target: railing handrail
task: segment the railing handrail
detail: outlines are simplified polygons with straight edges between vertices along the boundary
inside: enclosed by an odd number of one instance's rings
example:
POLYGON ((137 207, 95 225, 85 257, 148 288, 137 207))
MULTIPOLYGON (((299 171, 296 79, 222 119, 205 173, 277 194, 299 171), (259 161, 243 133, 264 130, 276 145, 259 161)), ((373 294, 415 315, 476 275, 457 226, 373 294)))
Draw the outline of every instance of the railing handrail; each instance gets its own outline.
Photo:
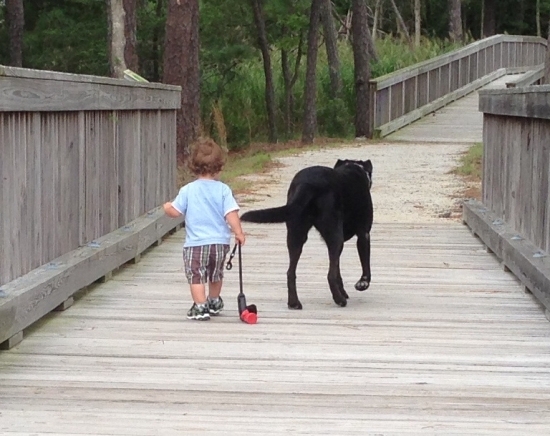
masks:
POLYGON ((96 84, 104 84, 137 88, 157 89, 161 89, 173 91, 182 91, 180 86, 149 82, 140 82, 107 77, 82 74, 78 74, 45 70, 40 70, 6 66, 0 64, 0 78, 5 77, 37 79, 72 82, 96 84))
POLYGON ((499 34, 472 43, 466 46, 448 53, 443 54, 428 60, 395 71, 371 80, 370 83, 376 84, 376 89, 379 90, 385 88, 394 84, 414 77, 418 75, 434 69, 439 68, 456 60, 472 54, 490 46, 505 42, 526 42, 539 43, 546 46, 548 41, 543 38, 534 36, 524 36, 499 34))
POLYGON ((526 72, 544 62, 547 42, 544 38, 529 36, 495 35, 454 51, 369 81, 369 98, 371 105, 369 125, 374 136, 385 136, 446 105, 480 88, 500 76, 512 72, 526 72))

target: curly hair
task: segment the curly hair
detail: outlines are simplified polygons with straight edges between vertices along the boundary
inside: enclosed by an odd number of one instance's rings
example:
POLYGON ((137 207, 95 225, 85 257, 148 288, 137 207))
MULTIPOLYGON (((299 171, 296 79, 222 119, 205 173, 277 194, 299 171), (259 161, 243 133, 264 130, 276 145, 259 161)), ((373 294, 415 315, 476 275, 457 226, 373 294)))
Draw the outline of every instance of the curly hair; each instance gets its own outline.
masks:
POLYGON ((191 171, 196 175, 216 174, 222 170, 226 161, 226 155, 220 146, 211 138, 200 138, 193 144, 190 155, 190 160, 188 165, 191 171))

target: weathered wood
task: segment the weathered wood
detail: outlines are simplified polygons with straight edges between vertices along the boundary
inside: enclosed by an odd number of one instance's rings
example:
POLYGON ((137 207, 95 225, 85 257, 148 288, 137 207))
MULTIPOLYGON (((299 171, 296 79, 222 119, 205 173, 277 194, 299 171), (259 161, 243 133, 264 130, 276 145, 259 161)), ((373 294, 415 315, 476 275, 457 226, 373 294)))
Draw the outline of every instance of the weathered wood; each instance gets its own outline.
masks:
POLYGON ((70 308, 74 303, 74 298, 71 296, 53 310, 56 311, 64 311, 70 308))
POLYGON ((513 80, 510 80, 506 85, 507 88, 512 88, 528 86, 539 84, 538 82, 544 77, 544 64, 537 67, 529 72, 523 75, 517 77, 513 80))
POLYGON ((405 115, 394 119, 386 124, 382 125, 376 129, 377 136, 384 137, 417 120, 461 98, 470 93, 507 74, 506 69, 499 69, 493 73, 485 76, 469 84, 464 87, 454 91, 430 103, 424 105, 420 108, 409 112, 405 115))
POLYGON ((161 208, 144 215, 125 226, 84 246, 59 257, 52 262, 2 286, 2 297, 0 301, 0 342, 8 339, 32 324, 61 304, 79 290, 104 277, 109 276, 112 271, 140 254, 182 221, 167 218, 161 208))
MULTIPOLYGON (((100 95, 109 110, 49 111, 45 112, 43 106, 30 104, 16 112, 0 112, 0 142, 2 146, 0 200, 1 215, 0 232, 0 286, 76 248, 117 229, 173 197, 176 192, 175 110, 112 110, 109 94, 100 95)), ((69 87, 95 86, 91 81, 75 82, 80 76, 60 74, 59 105, 69 87)), ((115 88, 118 83, 126 92, 149 92, 148 84, 142 84, 138 87, 112 79, 105 81, 99 78, 100 85, 115 88)), ((33 72, 26 80, 38 83, 42 77, 48 92, 55 92, 56 74, 33 72)), ((16 74, 7 78, 0 75, 0 93, 7 91, 8 82, 19 79, 16 74)), ((156 91, 171 93, 179 99, 177 88, 160 85, 151 87, 156 91)), ((126 109, 135 108, 129 103, 126 109)))
POLYGON ((504 67, 510 73, 527 71, 541 64, 544 59, 546 40, 539 38, 527 38, 504 35, 496 35, 455 51, 372 80, 369 87, 371 106, 370 122, 372 123, 375 134, 384 136, 384 132, 390 133, 403 126, 434 110, 430 105, 437 105, 448 95, 460 90, 475 90, 480 86, 469 86, 504 67), (526 49, 517 50, 525 45, 526 49))
POLYGON ((126 267, 112 280, 85 294, 68 312, 55 314, 37 328, 27 330, 26 339, 16 348, 0 354, 0 433, 11 436, 29 434, 129 435, 178 434, 241 435, 244 429, 271 436, 287 434, 308 435, 401 435, 454 434, 478 436, 545 434, 550 426, 550 415, 541 412, 550 408, 548 355, 550 351, 550 329, 542 310, 522 290, 514 277, 502 271, 497 259, 484 253, 482 245, 460 224, 377 224, 373 228, 373 283, 367 292, 356 292, 352 286, 361 271, 353 240, 345 245, 342 255, 342 275, 350 297, 347 308, 339 308, 332 302, 326 279, 327 257, 325 244, 312 231, 298 267, 298 291, 305 308, 301 312, 286 309, 286 279, 287 257, 285 225, 246 225, 247 243, 243 248, 244 288, 248 301, 258 306, 260 318, 257 326, 244 325, 237 317, 238 270, 226 271, 222 293, 226 306, 223 313, 205 324, 184 319, 191 301, 182 266, 181 252, 183 231, 166 239, 163 245, 145 254, 139 266, 126 267))
POLYGON ((21 343, 24 337, 23 331, 20 331, 9 338, 2 342, 0 342, 0 350, 7 350, 11 349, 21 343))
POLYGON ((63 111, 104 110, 176 109, 180 107, 179 94, 181 88, 177 86, 159 84, 132 82, 124 80, 82 75, 0 66, 0 112, 5 111, 11 112, 22 111, 63 111))
POLYGON ((536 86, 529 86, 518 88, 480 91, 479 110, 487 114, 512 116, 532 118, 550 119, 550 85, 540 85, 536 86))
POLYGON ((505 263, 507 267, 537 298, 546 308, 550 308, 550 258, 545 254, 540 255, 540 248, 524 238, 518 238, 516 231, 508 227, 500 217, 492 212, 480 202, 473 200, 465 203, 463 209, 464 219, 468 226, 473 229, 483 242, 505 263))
POLYGON ((100 277, 97 281, 97 283, 105 283, 112 279, 113 275, 113 273, 111 270, 104 275, 100 277))

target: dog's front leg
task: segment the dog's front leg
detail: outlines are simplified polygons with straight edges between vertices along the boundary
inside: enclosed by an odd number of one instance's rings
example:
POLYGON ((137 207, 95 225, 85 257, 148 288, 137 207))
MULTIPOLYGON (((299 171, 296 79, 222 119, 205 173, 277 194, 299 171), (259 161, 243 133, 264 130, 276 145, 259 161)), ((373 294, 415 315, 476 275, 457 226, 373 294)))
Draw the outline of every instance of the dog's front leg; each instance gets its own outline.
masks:
POLYGON ((361 291, 368 289, 371 281, 370 256, 370 233, 358 234, 357 247, 358 253, 362 267, 362 275, 358 282, 355 285, 356 290, 361 291))
POLYGON ((334 302, 341 307, 345 307, 347 304, 347 299, 348 297, 343 288, 343 284, 341 278, 339 263, 339 258, 333 259, 331 257, 330 262, 329 271, 327 277, 329 285, 333 298, 334 302))

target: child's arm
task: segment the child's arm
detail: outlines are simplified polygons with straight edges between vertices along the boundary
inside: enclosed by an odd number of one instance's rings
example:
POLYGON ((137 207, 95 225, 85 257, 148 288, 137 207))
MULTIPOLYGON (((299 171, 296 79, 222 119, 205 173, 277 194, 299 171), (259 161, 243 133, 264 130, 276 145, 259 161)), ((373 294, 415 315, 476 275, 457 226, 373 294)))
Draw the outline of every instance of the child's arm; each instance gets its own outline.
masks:
POLYGON ((228 213, 225 217, 234 234, 235 234, 235 239, 240 245, 244 245, 245 241, 245 236, 242 229, 240 220, 237 209, 228 213))
POLYGON ((178 211, 178 210, 174 208, 171 202, 166 202, 163 206, 164 210, 166 214, 167 215, 172 218, 177 218, 181 216, 183 214, 178 211))

